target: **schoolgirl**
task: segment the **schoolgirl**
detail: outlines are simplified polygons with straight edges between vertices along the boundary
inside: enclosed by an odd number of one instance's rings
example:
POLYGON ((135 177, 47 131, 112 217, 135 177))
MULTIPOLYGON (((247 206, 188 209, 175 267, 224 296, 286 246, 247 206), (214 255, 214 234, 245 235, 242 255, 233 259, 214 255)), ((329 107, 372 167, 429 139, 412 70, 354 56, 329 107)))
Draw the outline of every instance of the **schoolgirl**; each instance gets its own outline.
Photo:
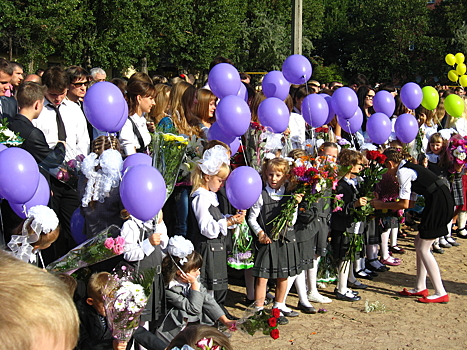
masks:
MULTIPOLYGON (((300 257, 293 229, 288 229, 284 237, 276 240, 272 240, 272 220, 279 215, 280 211, 291 195, 286 189, 286 183, 290 169, 289 162, 282 158, 274 158, 263 162, 262 173, 263 179, 266 184, 259 199, 250 210, 248 222, 252 230, 258 237, 258 250, 253 271, 253 276, 257 277, 255 292, 256 307, 262 310, 265 300, 267 283, 269 279, 276 279, 275 308, 279 308, 284 317, 294 317, 300 315, 286 306, 285 299, 287 288, 287 278, 301 273, 300 257)), ((295 195, 296 201, 300 203, 303 195, 295 195)), ((292 224, 296 224, 297 216, 296 211, 292 224)))

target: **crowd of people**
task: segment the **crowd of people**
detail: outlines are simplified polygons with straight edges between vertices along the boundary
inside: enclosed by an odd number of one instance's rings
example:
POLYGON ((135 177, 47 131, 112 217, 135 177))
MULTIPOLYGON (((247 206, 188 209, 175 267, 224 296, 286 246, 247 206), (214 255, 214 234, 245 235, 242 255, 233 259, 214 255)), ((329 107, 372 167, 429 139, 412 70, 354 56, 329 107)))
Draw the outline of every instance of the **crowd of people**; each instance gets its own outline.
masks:
MULTIPOLYGON (((82 67, 54 67, 25 76, 21 65, 0 58, 0 111, 9 128, 23 138, 22 148, 33 156, 50 187, 51 195, 48 206, 33 207, 25 218, 18 217, 6 199, 1 202, 2 230, 6 250, 18 251, 17 246, 31 246, 29 251, 21 250, 24 260, 43 268, 73 249, 78 243, 69 225, 77 208, 84 218, 83 234, 90 239, 111 225, 119 226, 126 243, 122 256, 90 266, 89 275, 60 276, 61 284, 45 272, 20 263, 4 253, 0 253, 1 273, 7 278, 16 273, 25 273, 20 279, 0 283, 0 294, 26 278, 43 279, 37 293, 49 293, 54 308, 37 313, 60 315, 65 321, 50 326, 32 315, 35 325, 24 338, 16 328, 30 322, 23 304, 14 305, 1 317, 20 316, 9 326, 11 349, 25 348, 42 329, 51 332, 52 338, 40 340, 61 344, 61 349, 130 349, 174 349, 187 344, 196 350, 199 338, 212 338, 224 349, 232 348, 224 334, 200 325, 234 327, 237 320, 225 307, 229 285, 228 253, 235 243, 234 230, 247 227, 247 235, 252 242, 253 266, 243 270, 245 281, 245 305, 261 310, 269 304, 280 311, 279 324, 288 324, 288 318, 317 312, 314 305, 332 303, 334 299, 320 293, 318 269, 322 260, 333 261, 336 267, 331 273, 336 276, 335 300, 359 302, 358 290, 367 288, 362 279, 371 280, 403 262, 395 256, 406 252, 397 244, 402 218, 410 225, 420 219, 415 244, 417 256, 417 278, 415 287, 398 292, 403 296, 418 296, 421 303, 445 303, 449 301, 434 254, 459 245, 454 236, 467 239, 467 178, 462 167, 450 157, 449 146, 454 135, 467 136, 467 107, 462 117, 453 119, 444 109, 443 100, 450 94, 464 95, 463 89, 438 88, 440 102, 434 111, 421 107, 413 111, 404 106, 394 85, 380 84, 374 88, 362 73, 352 77, 347 86, 356 92, 363 117, 362 128, 353 134, 345 132, 335 118, 318 130, 307 125, 301 114, 302 101, 311 93, 331 94, 345 85, 339 82, 324 84, 312 79, 306 85, 292 85, 285 101, 290 113, 289 127, 281 134, 265 133, 258 168, 264 184, 261 194, 250 210, 237 210, 230 204, 223 185, 234 167, 253 165, 246 134, 237 151, 219 140, 209 140, 209 130, 216 120, 217 96, 209 89, 209 80, 197 89, 191 76, 183 74, 170 80, 137 72, 127 79, 117 78, 109 80, 120 89, 128 105, 128 118, 119 132, 111 135, 95 128, 86 118, 83 100, 89 87, 106 79, 105 71, 94 67, 89 73, 82 67), (125 209, 120 198, 118 184, 123 160, 136 153, 152 154, 152 133, 171 133, 198 140, 203 152, 192 171, 178 178, 173 192, 158 215, 149 221, 141 221, 125 209), (128 265, 140 269, 156 267, 152 293, 131 343, 113 339, 103 304, 103 294, 114 267, 128 265), (290 173, 306 156, 320 156, 347 169, 330 193, 344 202, 336 211, 335 202, 325 196, 316 203, 306 203, 302 194, 295 193, 290 173), (385 145, 374 145, 366 132, 366 125, 373 112, 373 99, 377 91, 389 91, 395 99, 396 108, 391 119, 393 126, 399 115, 409 113, 415 116, 420 127, 415 141, 403 144, 393 131, 385 145), (362 191, 362 170, 368 166, 367 152, 379 150, 385 157, 384 165, 388 170, 381 180, 390 185, 375 187, 376 197, 368 198, 362 191), (49 173, 43 165, 52 158, 76 159, 78 155, 84 156, 82 171, 76 188, 49 173), (281 240, 272 235, 272 224, 292 195, 296 201, 293 218, 281 240), (370 203, 373 209, 399 211, 406 213, 375 219, 358 220, 354 210, 370 203), (348 256, 352 245, 349 232, 360 236, 363 243, 355 256, 348 256), (287 295, 294 284, 299 298, 298 306, 287 304, 287 295), (380 198, 390 186, 394 200, 384 202, 380 198), (428 274, 436 291, 430 296, 426 284, 428 274), (59 332, 67 336, 62 344, 55 336, 59 332)), ((258 122, 258 107, 265 97, 260 88, 252 86, 248 74, 240 73, 251 112, 252 129, 258 122)), ((216 57, 209 68, 221 63, 232 63, 228 58, 216 57)), ((32 285, 17 285, 32 295, 36 293, 32 285)), ((45 303, 31 299, 36 307, 43 307, 45 303)))

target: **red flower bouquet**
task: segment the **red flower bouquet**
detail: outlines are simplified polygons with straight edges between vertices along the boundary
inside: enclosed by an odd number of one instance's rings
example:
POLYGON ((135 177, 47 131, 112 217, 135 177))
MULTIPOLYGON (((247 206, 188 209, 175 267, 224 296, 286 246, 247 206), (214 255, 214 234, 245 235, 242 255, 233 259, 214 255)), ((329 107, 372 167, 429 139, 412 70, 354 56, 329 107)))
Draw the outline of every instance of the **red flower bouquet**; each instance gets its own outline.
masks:
POLYGON ((278 327, 277 319, 280 317, 280 313, 279 309, 275 308, 268 310, 264 309, 258 311, 253 307, 246 309, 244 315, 236 324, 237 328, 253 336, 257 331, 261 331, 265 335, 270 335, 274 339, 278 339, 280 334, 278 327))

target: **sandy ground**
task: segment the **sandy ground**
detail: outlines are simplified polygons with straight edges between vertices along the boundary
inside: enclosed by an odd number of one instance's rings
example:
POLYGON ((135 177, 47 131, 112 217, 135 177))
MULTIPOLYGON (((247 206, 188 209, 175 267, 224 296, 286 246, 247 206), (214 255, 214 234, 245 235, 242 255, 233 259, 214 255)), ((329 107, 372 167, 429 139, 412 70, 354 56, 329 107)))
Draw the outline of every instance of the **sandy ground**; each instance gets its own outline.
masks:
MULTIPOLYGON (((399 297, 397 293, 404 287, 413 288, 415 281, 415 250, 413 244, 415 232, 409 231, 407 237, 399 239, 399 245, 407 250, 405 255, 396 255, 404 260, 400 266, 392 267, 389 272, 381 273, 373 281, 361 280, 371 287, 359 292, 363 300, 356 302, 337 301, 332 294, 335 284, 329 284, 320 292, 334 300, 329 304, 314 304, 316 309, 322 307, 329 311, 324 314, 301 314, 297 318, 289 318, 290 324, 279 327, 280 338, 275 340, 258 332, 254 337, 236 331, 230 339, 236 350, 265 349, 467 349, 467 240, 458 239, 462 246, 445 249, 445 255, 434 254, 441 269, 442 277, 450 297, 449 304, 422 304, 415 301, 416 297, 399 297), (386 311, 365 312, 365 301, 371 303, 378 302, 384 304, 386 311)), ((226 304, 231 314, 241 317, 245 307, 242 303, 245 289, 238 280, 233 279, 226 304)), ((287 299, 288 307, 295 308, 298 301, 297 294, 292 292, 287 299)), ((428 289, 433 293, 432 285, 428 280, 428 289)))

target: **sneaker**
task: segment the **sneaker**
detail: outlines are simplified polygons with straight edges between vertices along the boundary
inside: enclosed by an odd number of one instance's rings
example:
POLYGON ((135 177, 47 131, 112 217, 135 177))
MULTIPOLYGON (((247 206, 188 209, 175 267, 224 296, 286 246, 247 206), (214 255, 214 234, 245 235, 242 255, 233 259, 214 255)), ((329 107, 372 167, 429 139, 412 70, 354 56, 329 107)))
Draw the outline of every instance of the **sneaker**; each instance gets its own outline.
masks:
POLYGON ((310 302, 321 303, 331 303, 332 301, 332 299, 320 294, 314 294, 308 293, 307 297, 310 302))

